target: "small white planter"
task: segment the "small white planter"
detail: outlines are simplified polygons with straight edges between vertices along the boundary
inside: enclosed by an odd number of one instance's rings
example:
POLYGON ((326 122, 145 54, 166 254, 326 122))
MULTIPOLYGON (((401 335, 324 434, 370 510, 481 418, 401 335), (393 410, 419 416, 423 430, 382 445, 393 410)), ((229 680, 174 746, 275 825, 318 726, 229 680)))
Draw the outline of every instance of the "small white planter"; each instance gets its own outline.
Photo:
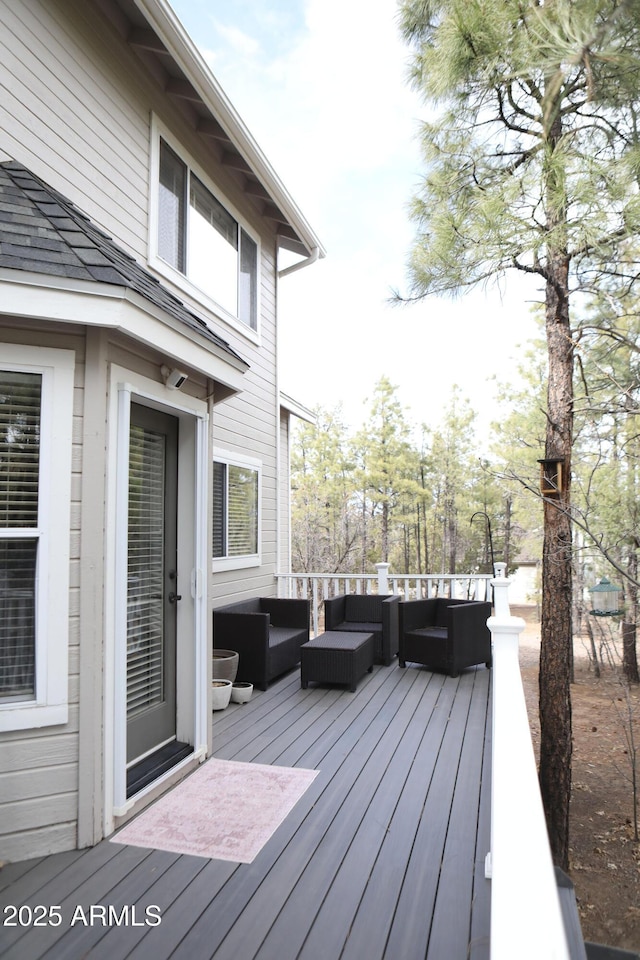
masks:
POLYGON ((212 711, 225 709, 229 705, 232 689, 232 682, 229 680, 215 679, 212 682, 212 711))
POLYGON ((232 684, 231 699, 233 702, 242 704, 248 702, 251 697, 253 690, 253 683, 239 681, 232 684))

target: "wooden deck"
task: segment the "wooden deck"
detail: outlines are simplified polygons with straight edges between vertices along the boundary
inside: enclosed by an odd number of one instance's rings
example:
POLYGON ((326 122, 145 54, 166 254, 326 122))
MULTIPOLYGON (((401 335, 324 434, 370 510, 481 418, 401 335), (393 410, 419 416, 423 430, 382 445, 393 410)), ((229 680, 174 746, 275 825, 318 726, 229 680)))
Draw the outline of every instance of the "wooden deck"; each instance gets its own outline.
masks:
POLYGON ((237 864, 123 846, 105 841, 94 848, 6 866, 0 873, 0 908, 6 924, 6 905, 60 906, 60 926, 0 927, 0 954, 4 960, 104 958, 108 960, 184 958, 190 960, 378 960, 485 960, 489 943, 489 883, 484 877, 484 859, 489 847, 490 761, 490 672, 480 666, 452 679, 420 667, 377 667, 360 682, 356 692, 315 686, 301 690, 298 670, 253 697, 248 705, 234 705, 214 716, 215 755, 222 758, 319 769, 320 774, 252 864, 237 864), (132 906, 126 926, 70 924, 76 907, 94 904, 132 906), (145 907, 158 904, 162 919, 158 926, 145 925, 145 907))

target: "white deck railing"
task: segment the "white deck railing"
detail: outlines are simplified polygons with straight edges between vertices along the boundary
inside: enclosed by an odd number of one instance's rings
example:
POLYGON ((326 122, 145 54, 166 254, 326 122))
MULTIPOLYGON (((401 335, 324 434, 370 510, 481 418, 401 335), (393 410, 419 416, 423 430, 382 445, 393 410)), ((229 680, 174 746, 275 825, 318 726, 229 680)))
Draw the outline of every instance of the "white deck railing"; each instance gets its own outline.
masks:
POLYGON ((279 597, 309 599, 311 610, 311 630, 314 636, 321 632, 324 611, 323 606, 324 600, 344 593, 369 594, 400 594, 405 600, 437 596, 478 600, 490 599, 490 589, 491 575, 482 574, 462 575, 436 574, 404 575, 398 576, 388 573, 389 564, 377 564, 378 573, 357 575, 314 573, 293 573, 276 575, 279 597))
POLYGON ((543 809, 518 657, 519 636, 526 625, 521 618, 511 616, 508 599, 509 580, 504 577, 505 564, 496 564, 496 578, 492 580, 495 614, 489 621, 493 646, 491 850, 487 858, 486 873, 491 879, 491 960, 570 960, 543 809))
POLYGON ((457 576, 438 574, 399 576, 389 574, 388 564, 379 564, 375 575, 283 574, 277 576, 279 596, 305 598, 311 601, 311 627, 315 636, 322 630, 323 600, 343 593, 395 593, 406 599, 435 596, 445 596, 493 601, 495 613, 488 622, 492 635, 493 652, 491 849, 486 859, 486 874, 491 882, 491 960, 571 960, 569 952, 546 827, 518 657, 519 636, 526 625, 521 618, 511 616, 508 599, 509 580, 505 578, 506 564, 496 564, 496 576, 482 575, 457 576))

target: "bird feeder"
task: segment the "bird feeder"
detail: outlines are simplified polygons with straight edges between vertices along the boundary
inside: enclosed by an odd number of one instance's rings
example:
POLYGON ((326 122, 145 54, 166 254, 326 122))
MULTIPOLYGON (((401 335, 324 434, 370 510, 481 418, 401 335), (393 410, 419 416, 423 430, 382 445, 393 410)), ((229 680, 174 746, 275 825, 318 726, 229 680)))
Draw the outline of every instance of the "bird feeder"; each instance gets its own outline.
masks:
POLYGON ((541 472, 540 481, 540 488, 543 496, 557 496, 563 491, 564 483, 564 458, 548 458, 539 460, 541 472))
POLYGON ((619 598, 622 589, 614 585, 604 576, 597 585, 588 590, 592 596, 592 609, 590 613, 595 616, 605 617, 618 615, 622 612, 619 608, 619 598))

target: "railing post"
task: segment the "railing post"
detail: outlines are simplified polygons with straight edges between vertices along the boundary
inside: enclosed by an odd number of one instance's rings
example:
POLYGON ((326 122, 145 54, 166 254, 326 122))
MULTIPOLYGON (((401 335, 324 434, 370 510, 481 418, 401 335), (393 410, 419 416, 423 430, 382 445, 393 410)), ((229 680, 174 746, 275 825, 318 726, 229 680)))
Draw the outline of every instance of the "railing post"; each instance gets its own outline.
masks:
POLYGON ((521 960, 570 960, 543 809, 518 658, 519 637, 525 626, 524 619, 510 616, 508 596, 509 580, 504 577, 505 564, 495 564, 496 576, 491 582, 494 594, 494 615, 488 621, 493 647, 491 851, 487 858, 486 875, 491 878, 491 960, 511 960, 515 955, 521 960))
POLYGON ((385 595, 389 593, 388 584, 388 575, 390 564, 388 563, 377 563, 375 565, 378 577, 378 591, 379 595, 385 595))

